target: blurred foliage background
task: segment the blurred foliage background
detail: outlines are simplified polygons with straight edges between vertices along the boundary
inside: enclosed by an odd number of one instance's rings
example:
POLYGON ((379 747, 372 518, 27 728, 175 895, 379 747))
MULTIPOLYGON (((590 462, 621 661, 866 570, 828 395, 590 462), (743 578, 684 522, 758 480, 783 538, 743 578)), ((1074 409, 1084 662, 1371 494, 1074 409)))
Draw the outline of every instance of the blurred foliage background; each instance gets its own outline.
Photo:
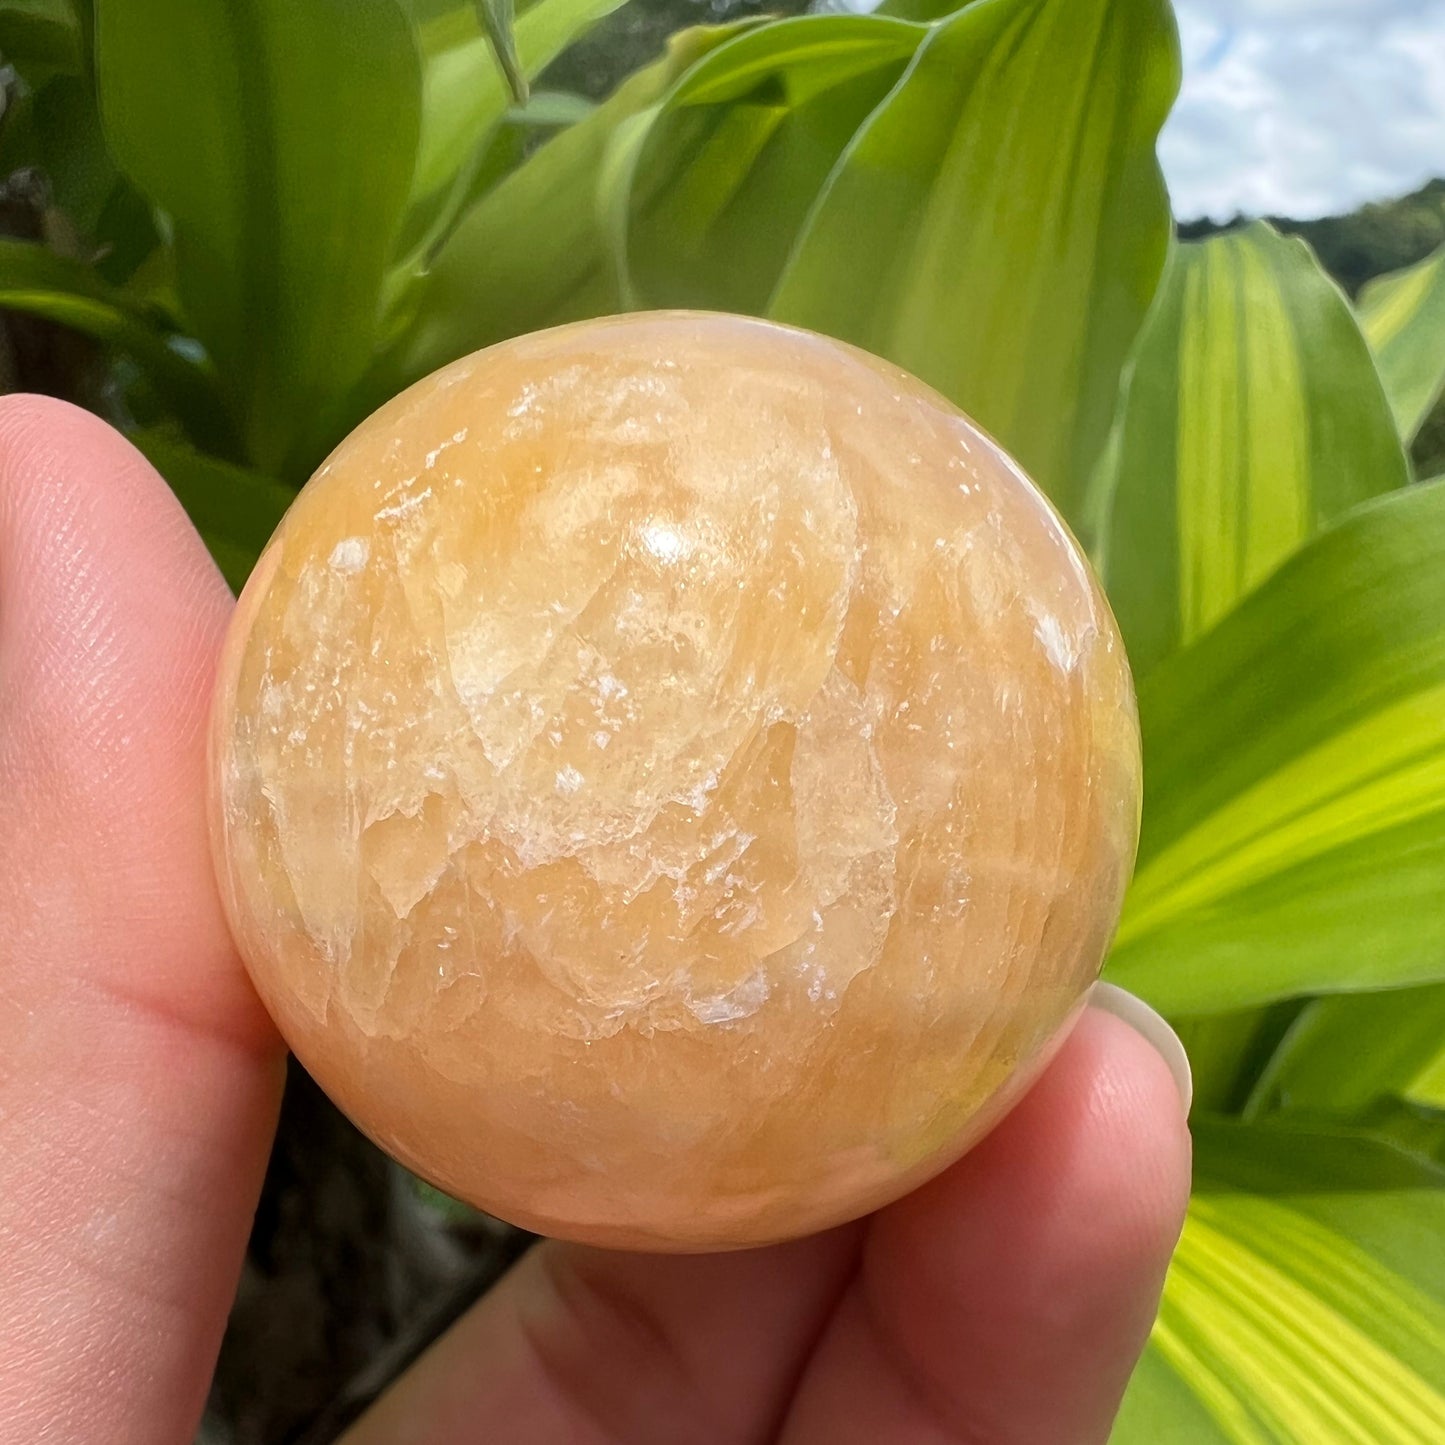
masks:
MULTIPOLYGON (((502 39, 531 83, 525 105, 504 81, 484 28, 492 8, 446 0, 0 0, 5 111, 0 135, 0 380, 77 399, 128 433, 177 491, 231 582, 239 586, 296 488, 347 429, 398 388, 478 345, 576 317, 654 305, 721 308, 777 317, 854 341, 919 373, 994 431, 1052 496, 1090 548, 1116 606, 1139 681, 1147 786, 1139 864, 1107 972, 1172 1016, 1197 1070, 1197 1190, 1158 1322, 1115 1432, 1131 1442, 1439 1442, 1445 1433, 1445 503, 1445 183, 1340 220, 1175 228, 1154 147, 1179 85, 1178 42, 1168 0, 888 0, 876 14, 778 15, 778 7, 654 0, 531 0, 502 39)), ((476 1289, 520 1244, 482 1221, 429 1203, 296 1083, 206 1429, 208 1441, 320 1440, 435 1328, 447 1288, 476 1289)))

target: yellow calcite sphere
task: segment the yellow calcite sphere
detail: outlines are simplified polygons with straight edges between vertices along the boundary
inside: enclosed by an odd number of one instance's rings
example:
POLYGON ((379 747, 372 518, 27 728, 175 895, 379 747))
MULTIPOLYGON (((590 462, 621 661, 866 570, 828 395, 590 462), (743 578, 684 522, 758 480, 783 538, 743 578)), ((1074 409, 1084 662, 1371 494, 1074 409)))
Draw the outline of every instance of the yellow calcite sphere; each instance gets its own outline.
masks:
POLYGON ((1098 973, 1136 847, 1140 763, 1131 681, 1114 621, 1079 551, 1050 506, 1000 449, 939 395, 891 366, 819 336, 741 318, 669 312, 585 323, 505 343, 449 366, 388 403, 342 443, 297 499, 243 594, 222 661, 213 725, 213 835, 230 924, 258 990, 305 1067, 374 1141, 443 1189, 524 1227, 609 1246, 722 1249, 797 1236, 882 1206, 949 1164, 990 1125, 1038 1068, 1098 973))

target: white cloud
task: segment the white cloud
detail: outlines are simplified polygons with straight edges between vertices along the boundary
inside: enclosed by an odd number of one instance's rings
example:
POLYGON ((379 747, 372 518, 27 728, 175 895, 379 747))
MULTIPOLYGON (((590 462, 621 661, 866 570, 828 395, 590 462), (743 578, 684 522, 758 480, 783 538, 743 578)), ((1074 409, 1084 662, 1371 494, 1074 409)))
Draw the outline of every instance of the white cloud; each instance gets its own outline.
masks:
POLYGON ((1410 189, 1432 175, 1445 174, 1445 0, 1177 0, 1185 67, 1184 87, 1159 149, 1179 216, 1279 213, 1301 216, 1328 214, 1410 189))

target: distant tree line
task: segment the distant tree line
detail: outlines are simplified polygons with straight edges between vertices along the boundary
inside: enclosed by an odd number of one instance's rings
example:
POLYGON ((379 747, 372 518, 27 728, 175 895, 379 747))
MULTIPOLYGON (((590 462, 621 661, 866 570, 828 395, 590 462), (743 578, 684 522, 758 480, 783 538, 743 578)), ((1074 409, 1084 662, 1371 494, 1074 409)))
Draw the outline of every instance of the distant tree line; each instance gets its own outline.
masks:
MULTIPOLYGON (((1407 197, 1365 205, 1347 215, 1307 220, 1278 217, 1267 217, 1280 231, 1301 236, 1311 245, 1323 265, 1352 297, 1371 279, 1416 263, 1445 243, 1445 178, 1434 179, 1407 197)), ((1206 220, 1179 224, 1182 239, 1197 239, 1244 224, 1248 218, 1241 216, 1222 224, 1206 220)))

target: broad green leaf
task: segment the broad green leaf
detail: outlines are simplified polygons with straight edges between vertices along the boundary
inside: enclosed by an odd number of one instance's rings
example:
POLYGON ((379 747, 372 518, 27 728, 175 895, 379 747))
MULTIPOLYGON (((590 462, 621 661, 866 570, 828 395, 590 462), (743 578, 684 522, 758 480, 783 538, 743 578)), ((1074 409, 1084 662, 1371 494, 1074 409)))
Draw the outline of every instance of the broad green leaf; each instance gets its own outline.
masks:
POLYGON ((1335 1441, 1369 1445, 1428 1445, 1445 1435, 1445 1171, 1366 1137, 1196 1120, 1196 1188, 1145 1361, 1130 1388, 1112 1438, 1115 1445, 1187 1441, 1195 1445, 1318 1445, 1335 1441))
POLYGON ((1414 1076, 1406 1088, 1406 1098, 1438 1111, 1445 1111, 1445 1042, 1434 1055, 1414 1076))
MULTIPOLYGON (((512 107, 485 134, 484 142, 456 178, 450 196, 437 198, 438 208, 430 212, 431 231, 414 231, 410 256, 392 268, 388 278, 383 309, 388 315, 388 331, 392 339, 405 327, 404 308, 413 297, 420 276, 426 274, 433 245, 439 241, 458 215, 486 195, 499 181, 518 166, 548 132, 555 132, 588 119, 598 106, 584 97, 560 92, 533 92, 525 107, 512 107)), ((419 227, 425 219, 421 211, 412 211, 408 224, 419 227)))
POLYGON ((1173 1014, 1224 1012, 1290 995, 1425 982, 1445 977, 1445 593, 1445 486, 1398 491, 1358 509, 1300 551, 1213 630, 1155 670, 1139 692, 1145 763, 1144 815, 1138 863, 1109 965, 1110 977, 1173 1014))
POLYGON ((139 431, 129 437, 172 487, 233 590, 239 591, 296 493, 261 475, 208 456, 163 433, 139 431))
POLYGON ((1235 1114, 1245 1105, 1301 1008, 1300 1003, 1289 1001, 1265 1007, 1230 1013, 1172 1019, 1173 1026, 1188 1054, 1192 1070, 1194 1108, 1210 1112, 1235 1114))
POLYGON ((1112 496, 1103 552, 1104 577, 1137 677, 1208 629, 1322 525, 1361 500, 1406 484, 1410 469, 1370 353, 1346 301, 1301 240, 1286 239, 1262 224, 1176 248, 1161 292, 1135 353, 1110 455, 1112 496))
POLYGON ((1248 1103, 1251 1115, 1289 1108, 1358 1118, 1386 1099, 1395 1098, 1445 1110, 1445 984, 1420 988, 1330 997, 1311 1002, 1290 1029, 1248 1103))
POLYGON ((33 166, 43 171, 54 206, 47 214, 47 226, 69 238, 58 247, 63 253, 90 257, 98 273, 111 283, 124 283, 160 240, 149 204, 117 170, 106 145, 90 77, 60 72, 36 87, 13 87, 6 99, 0 131, 0 176, 33 166))
MULTIPOLYGON (((1354 1121, 1359 1130, 1445 1169, 1445 1109, 1438 1105, 1391 1097, 1379 1100, 1354 1121)), ((1291 1122, 1308 1123, 1310 1116, 1300 1111, 1287 1116, 1291 1122)), ((1323 1119, 1326 1124, 1338 1123, 1333 1115, 1323 1119)))
POLYGON ((95 261, 96 271, 107 280, 165 306, 168 311, 178 314, 179 306, 173 282, 173 257, 168 247, 163 252, 157 215, 147 199, 126 179, 121 177, 107 198, 96 221, 93 235, 99 252, 95 261), (163 296, 154 290, 147 290, 152 275, 164 275, 167 279, 163 296), (137 275, 148 267, 144 276, 137 275))
POLYGON ((33 96, 33 121, 37 142, 36 159, 49 177, 55 200, 83 235, 95 236, 105 206, 122 181, 107 150, 90 80, 79 76, 60 75, 41 87, 33 96))
POLYGON ((218 393, 209 368, 193 358, 155 315, 137 306, 125 292, 107 285, 91 268, 76 260, 57 255, 37 243, 0 238, 0 307, 22 312, 72 328, 132 357, 144 370, 153 386, 195 437, 222 442, 226 433, 218 393))
MULTIPOLYGON (((1184 1373, 1176 1370, 1152 1339, 1134 1369, 1109 1445, 1215 1445, 1232 1437, 1222 1436, 1205 1400, 1218 1401, 1221 1408, 1230 1408, 1227 1385, 1204 1377, 1202 1371, 1194 1371, 1195 1384, 1191 1386, 1184 1373)), ((1265 1445, 1255 1437, 1243 1437, 1253 1445, 1265 1445)), ((1281 1445, 1278 1440, 1271 1437, 1267 1445, 1281 1445)))
POLYGON ((215 361, 252 456, 264 470, 282 476, 303 474, 333 439, 335 399, 365 371, 374 346, 380 287, 410 185, 418 134, 420 75, 411 23, 395 0, 175 0, 97 0, 97 65, 102 117, 121 168, 172 218, 180 297, 197 334, 215 361))
POLYGON ((72 0, 0 0, 0 60, 12 65, 34 87, 56 74, 79 75, 84 67, 84 51, 80 21, 72 0))
POLYGON ((597 108, 597 103, 584 96, 564 91, 532 91, 525 106, 513 108, 506 113, 505 120, 524 129, 537 130, 570 126, 588 118, 597 108))
POLYGON ((958 12, 975 0, 886 0, 873 13, 914 21, 930 22, 945 18, 958 12))
MULTIPOLYGON (((451 228, 470 191, 474 171, 489 134, 514 102, 496 64, 474 7, 463 5, 418 18, 417 31, 423 59, 421 127, 407 220, 397 248, 405 267, 415 266, 451 228)), ((625 2, 621 0, 540 0, 517 19, 514 32, 518 70, 524 80, 538 75, 564 48, 625 2)))
POLYGON ((656 103, 690 64, 736 31, 698 28, 675 35, 665 59, 636 73, 584 121, 560 133, 497 184, 464 218, 408 298, 402 342, 379 366, 368 396, 378 398, 462 355, 512 335, 619 308, 619 297, 596 188, 605 157, 618 129, 656 103))
POLYGON ((1361 321, 1368 340, 1375 351, 1400 431, 1408 442, 1413 439, 1445 388, 1445 246, 1415 266, 1380 278, 1366 286, 1360 297, 1361 321))
MULTIPOLYGON (((598 104, 580 96, 563 92, 532 92, 526 106, 508 109, 497 124, 490 129, 477 154, 458 177, 455 197, 447 203, 449 216, 453 208, 457 214, 478 201, 526 158, 547 135, 579 123, 594 114, 598 104)), ((430 245, 446 227, 439 223, 433 238, 425 239, 410 261, 393 269, 389 284, 392 295, 401 300, 416 283, 419 272, 425 272, 430 245)))
POLYGON ((1167 0, 980 0, 934 28, 905 76, 849 144, 811 216, 771 303, 770 315, 852 341, 901 365, 942 390, 996 436, 1074 520, 1115 409, 1121 370, 1157 287, 1169 244, 1169 209, 1153 146, 1179 84, 1178 44, 1167 0))
POLYGON ((922 27, 883 16, 799 16, 745 32, 701 60, 638 128, 613 198, 614 235, 625 301, 630 308, 685 307, 763 314, 816 197, 858 129, 892 89, 928 32, 922 27))

